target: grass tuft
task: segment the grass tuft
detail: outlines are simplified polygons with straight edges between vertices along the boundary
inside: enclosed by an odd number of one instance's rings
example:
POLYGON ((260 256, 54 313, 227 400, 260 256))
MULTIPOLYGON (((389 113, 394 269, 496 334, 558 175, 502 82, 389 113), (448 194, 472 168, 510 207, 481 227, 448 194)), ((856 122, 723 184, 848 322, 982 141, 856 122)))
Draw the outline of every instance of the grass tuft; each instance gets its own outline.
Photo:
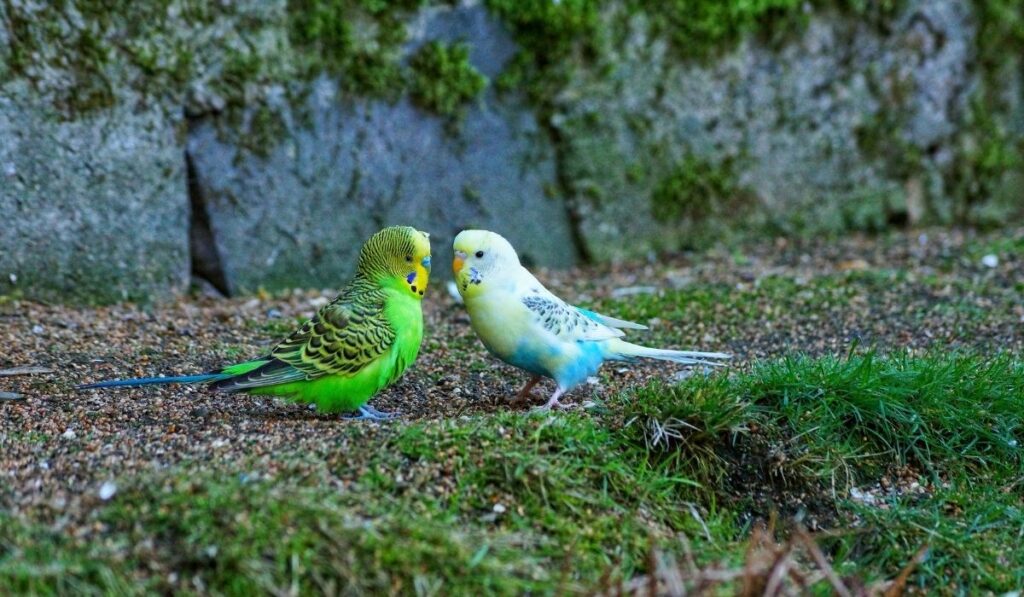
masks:
POLYGON ((857 468, 871 476, 894 464, 914 466, 929 473, 935 481, 952 471, 974 474, 1024 471, 1020 446, 1024 439, 1024 367, 1006 354, 987 359, 967 354, 912 356, 903 353, 884 358, 873 353, 826 358, 790 357, 757 365, 740 389, 774 417, 775 422, 811 450, 857 460, 857 468))

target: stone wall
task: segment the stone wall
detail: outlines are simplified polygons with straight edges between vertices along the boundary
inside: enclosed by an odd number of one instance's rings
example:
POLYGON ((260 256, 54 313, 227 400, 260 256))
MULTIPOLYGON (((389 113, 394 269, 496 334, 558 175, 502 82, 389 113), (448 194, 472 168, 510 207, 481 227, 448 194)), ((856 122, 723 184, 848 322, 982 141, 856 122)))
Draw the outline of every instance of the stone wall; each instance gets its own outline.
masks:
POLYGON ((404 222, 432 232, 438 263, 445 263, 452 234, 469 226, 499 229, 521 248, 527 262, 557 267, 691 247, 751 234, 816 234, 934 223, 997 224, 1022 213, 1022 170, 1024 9, 1007 0, 867 2, 781 2, 772 10, 738 17, 702 0, 669 2, 655 13, 630 0, 396 2, 388 9, 364 0, 245 2, 226 5, 184 0, 161 3, 51 3, 14 0, 0 3, 0 207, 7 221, 0 239, 0 294, 96 302, 161 298, 184 291, 191 273, 230 293, 298 286, 337 286, 350 274, 358 244, 380 226, 404 222))
POLYGON ((189 278, 189 213, 182 146, 173 121, 160 110, 121 105, 74 120, 65 120, 41 102, 24 81, 6 84, 0 97, 0 223, 0 294, 21 290, 29 296, 55 301, 71 299, 87 302, 164 298, 186 290, 189 278))
POLYGON ((976 67, 971 6, 961 2, 914 2, 892 19, 887 30, 835 9, 814 14, 798 36, 776 45, 751 36, 710 63, 683 63, 674 58, 666 40, 651 37, 643 15, 609 15, 629 22, 626 40, 613 58, 615 77, 604 76, 600 68, 580 69, 568 86, 574 94, 557 102, 553 115, 567 146, 564 166, 587 252, 600 260, 637 254, 637 250, 662 250, 703 243, 733 231, 765 226, 780 233, 880 230, 887 226, 927 222, 952 223, 959 218, 957 190, 950 187, 963 147, 981 91, 983 73, 976 67))

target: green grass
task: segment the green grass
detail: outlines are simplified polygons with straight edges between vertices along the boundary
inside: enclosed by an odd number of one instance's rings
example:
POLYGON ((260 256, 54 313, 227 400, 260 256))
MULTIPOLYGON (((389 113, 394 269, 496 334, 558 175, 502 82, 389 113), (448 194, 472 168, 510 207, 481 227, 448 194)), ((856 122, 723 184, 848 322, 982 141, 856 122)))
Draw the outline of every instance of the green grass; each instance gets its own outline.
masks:
POLYGON ((1024 506, 1020 497, 1024 474, 1024 363, 1011 357, 948 353, 878 355, 870 353, 837 357, 791 357, 754 364, 749 370, 688 380, 674 387, 657 382, 611 397, 589 410, 545 415, 509 413, 393 426, 373 435, 353 425, 350 446, 376 442, 357 452, 285 453, 273 478, 252 473, 253 462, 199 463, 127 482, 114 499, 85 514, 87 534, 71 537, 45 517, 0 515, 0 584, 17 592, 130 593, 179 590, 230 594, 296 590, 300 592, 557 594, 587 592, 649 571, 651 550, 678 555, 681 535, 688 538, 699 565, 737 566, 743 562, 752 519, 779 514, 817 517, 839 531, 817 539, 840 573, 869 581, 895 577, 921 545, 930 551, 909 577, 910 585, 941 593, 1003 592, 1024 583, 1024 506), (883 508, 850 501, 850 487, 866 488, 907 469, 927 491, 881 493, 883 508))
POLYGON ((965 479, 984 479, 991 476, 1024 475, 1024 457, 1018 444, 1024 441, 1024 367, 1004 354, 985 360, 963 354, 917 358, 899 354, 885 359, 871 353, 862 356, 814 359, 795 357, 758 365, 745 380, 745 391, 789 437, 797 437, 806 452, 841 461, 843 466, 861 476, 881 474, 894 463, 911 466, 927 475, 932 483, 939 483, 952 472, 965 475, 965 479))

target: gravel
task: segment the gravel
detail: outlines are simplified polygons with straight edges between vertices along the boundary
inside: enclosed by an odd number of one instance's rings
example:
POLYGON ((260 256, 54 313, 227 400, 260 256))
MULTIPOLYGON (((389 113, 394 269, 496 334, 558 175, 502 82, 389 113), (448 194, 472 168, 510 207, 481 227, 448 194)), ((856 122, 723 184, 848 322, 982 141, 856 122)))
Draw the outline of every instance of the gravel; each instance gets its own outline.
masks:
MULTIPOLYGON (((472 333, 465 311, 438 282, 424 303, 427 334, 419 360, 403 380, 374 401, 376 408, 403 413, 402 421, 381 423, 353 422, 267 397, 216 396, 192 386, 152 386, 134 389, 74 391, 74 384, 115 377, 192 374, 264 353, 299 318, 307 317, 334 294, 334 290, 302 290, 285 294, 227 299, 197 296, 158 306, 69 307, 12 300, 0 303, 0 368, 23 372, 0 380, 0 510, 58 517, 95 506, 96 498, 115 501, 124 479, 186 463, 197 470, 223 462, 244 462, 256 475, 271 476, 287 467, 294 472, 297 453, 312 475, 330 461, 379 443, 408 421, 487 414, 503 409, 527 376, 493 360, 472 333)), ((853 238, 837 242, 794 243, 781 240, 747 247, 740 260, 733 251, 671 256, 657 263, 613 265, 572 271, 540 272, 540 277, 567 300, 590 303, 651 299, 645 289, 697 288, 713 284, 755 294, 764 276, 783 276, 802 284, 850 271, 899 270, 907 275, 882 289, 855 286, 849 302, 776 309, 739 323, 729 316, 729 304, 700 321, 654 318, 652 334, 693 340, 680 347, 734 352, 734 367, 746 367, 754 358, 774 358, 794 350, 810 353, 845 352, 855 340, 882 347, 922 349, 938 345, 1020 352, 1024 344, 1024 301, 1021 296, 1024 262, 1020 254, 1002 253, 994 267, 972 248, 1011 237, 1022 247, 1023 230, 980 239, 961 232, 929 232, 926 238, 908 234, 875 239, 853 238), (954 299, 960 302, 955 310, 941 307, 954 299)), ((564 400, 573 405, 595 404, 615 392, 655 377, 682 379, 682 367, 643 363, 628 367, 604 367, 599 383, 582 385, 564 400)), ((537 389, 537 401, 553 389, 547 381, 537 389)), ((629 336, 644 342, 644 333, 629 336)))

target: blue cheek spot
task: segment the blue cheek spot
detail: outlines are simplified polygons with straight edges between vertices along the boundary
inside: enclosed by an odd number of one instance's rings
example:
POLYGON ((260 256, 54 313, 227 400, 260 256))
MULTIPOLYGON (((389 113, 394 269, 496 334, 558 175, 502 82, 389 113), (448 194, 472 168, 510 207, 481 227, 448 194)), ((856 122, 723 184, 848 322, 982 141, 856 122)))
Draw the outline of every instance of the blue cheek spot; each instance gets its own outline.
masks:
POLYGON ((425 270, 429 271, 431 267, 431 257, 429 256, 425 256, 427 257, 424 257, 421 263, 425 270))
POLYGON ((412 284, 415 280, 417 276, 416 272, 412 272, 407 275, 407 283, 412 284))

